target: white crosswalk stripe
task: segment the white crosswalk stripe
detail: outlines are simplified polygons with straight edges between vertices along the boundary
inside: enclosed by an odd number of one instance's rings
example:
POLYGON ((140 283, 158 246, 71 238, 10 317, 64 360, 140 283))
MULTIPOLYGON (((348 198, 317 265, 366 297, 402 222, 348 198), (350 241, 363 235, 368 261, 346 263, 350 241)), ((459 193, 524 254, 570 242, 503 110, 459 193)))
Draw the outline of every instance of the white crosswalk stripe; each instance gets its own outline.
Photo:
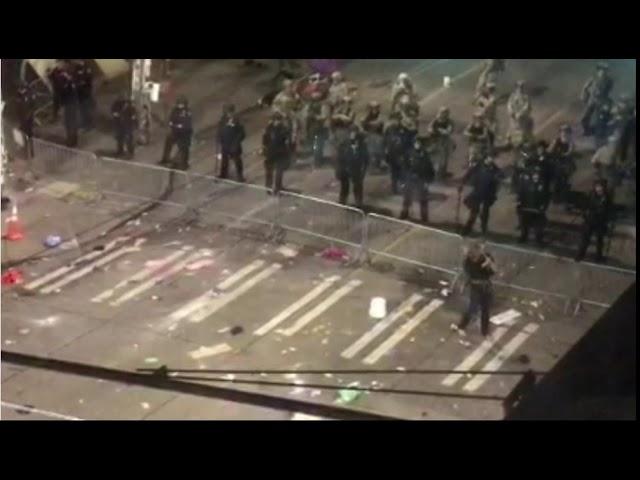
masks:
POLYGON ((539 325, 535 323, 529 323, 514 337, 505 345, 499 351, 481 370, 487 374, 477 374, 462 388, 466 391, 471 392, 475 391, 483 385, 490 377, 492 372, 496 372, 513 353, 521 346, 525 343, 527 339, 537 331, 539 325))
POLYGON ((283 334, 287 336, 292 336, 303 328, 341 299, 363 283, 361 280, 352 280, 339 289, 335 291, 323 301, 296 321, 291 327, 283 331, 283 334))
POLYGON ((442 300, 434 299, 414 316, 399 328, 378 347, 362 361, 367 364, 375 364, 381 357, 385 355, 398 344, 423 321, 426 319, 444 303, 442 300))
POLYGON ((109 243, 101 250, 96 250, 92 251, 87 254, 76 259, 69 265, 61 267, 40 277, 25 285, 25 289, 30 290, 34 290, 51 281, 74 270, 77 266, 81 264, 99 257, 115 248, 119 244, 129 240, 129 237, 120 237, 109 243))
POLYGON ((340 279, 340 276, 332 276, 325 279, 318 285, 301 298, 289 306, 255 331, 254 334, 260 336, 264 335, 309 303, 318 297, 340 279))
POLYGON ((116 307, 133 298, 143 292, 153 287, 159 283, 176 274, 182 270, 189 264, 207 255, 207 252, 199 251, 194 253, 185 259, 173 265, 168 269, 159 273, 159 274, 140 284, 123 295, 114 301, 110 302, 111 306, 116 307))
POLYGON ((143 280, 160 270, 187 253, 187 250, 180 250, 172 253, 162 259, 152 266, 145 268, 128 278, 120 282, 112 288, 107 290, 92 298, 91 301, 95 303, 99 303, 112 297, 117 291, 143 280))
POLYGON ((259 283, 265 280, 270 276, 282 268, 282 264, 274 263, 250 279, 246 281, 233 290, 226 292, 204 304, 201 308, 188 315, 187 318, 191 323, 199 323, 211 316, 231 302, 237 299, 259 283))
POLYGON ((341 356, 348 359, 352 358, 357 354, 397 320, 408 313, 413 309, 414 305, 424 298, 422 295, 417 294, 413 294, 389 315, 381 321, 377 323, 348 348, 342 352, 341 356))
POLYGON ((97 268, 101 267, 114 260, 129 253, 140 251, 140 246, 147 241, 144 239, 138 239, 133 246, 122 247, 82 268, 71 273, 55 283, 41 289, 40 292, 44 294, 48 294, 57 290, 68 284, 85 276, 93 271, 97 268))
MULTIPOLYGON (((212 299, 212 292, 208 291, 196 298, 188 302, 180 308, 169 315, 168 320, 173 321, 178 321, 183 319, 193 312, 200 309, 212 299)), ((260 268, 266 263, 262 260, 257 260, 252 262, 227 278, 216 286, 217 291, 224 291, 243 278, 247 275, 260 268)))

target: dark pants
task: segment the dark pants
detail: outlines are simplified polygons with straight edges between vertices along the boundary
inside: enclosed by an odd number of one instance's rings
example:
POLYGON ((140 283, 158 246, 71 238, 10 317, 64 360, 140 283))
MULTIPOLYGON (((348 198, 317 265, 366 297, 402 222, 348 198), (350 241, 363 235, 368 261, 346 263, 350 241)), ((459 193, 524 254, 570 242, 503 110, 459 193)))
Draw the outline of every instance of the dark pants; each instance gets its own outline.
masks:
POLYGON ((571 190, 570 179, 570 175, 567 171, 561 170, 556 173, 554 180, 553 198, 556 203, 563 203, 567 201, 569 194, 571 190))
POLYGON ((390 170, 391 181, 392 193, 397 195, 399 192, 399 183, 401 172, 400 165, 396 158, 388 155, 386 161, 389 166, 390 170))
POLYGON ((221 157, 221 167, 220 178, 224 179, 228 178, 229 162, 231 158, 234 162, 237 175, 239 181, 244 181, 243 172, 243 165, 242 158, 241 154, 231 154, 223 151, 221 157))
POLYGON ((265 162, 265 186, 270 189, 273 189, 274 193, 280 192, 283 188, 283 178, 285 167, 286 162, 282 159, 266 159, 265 162), (274 182, 274 170, 275 172, 275 185, 274 182))
POLYGON ((487 281, 486 283, 476 284, 470 284, 470 290, 469 301, 467 309, 463 316, 458 328, 464 331, 475 315, 480 311, 481 328, 481 332, 484 336, 488 335, 489 331, 490 308, 491 302, 491 287, 487 281))
POLYGON ((592 117, 596 108, 596 102, 589 102, 586 107, 584 111, 581 119, 581 123, 583 130, 584 134, 588 136, 592 134, 592 125, 591 127, 592 117))
POLYGON ((79 109, 81 125, 86 129, 89 129, 93 128, 93 98, 89 95, 79 96, 79 109))
POLYGON ((54 122, 58 119, 60 108, 62 107, 61 96, 59 92, 58 92, 54 89, 52 96, 52 115, 54 122))
POLYGON ((66 135, 66 143, 68 147, 76 147, 78 144, 78 109, 76 103, 69 103, 64 108, 64 123, 66 135))
POLYGON ((603 259, 604 240, 606 233, 606 226, 596 225, 588 223, 584 224, 579 252, 576 258, 578 260, 582 260, 585 256, 587 250, 591 241, 592 236, 596 234, 596 257, 599 261, 603 259))
POLYGON ((166 164, 170 163, 171 155, 174 145, 177 145, 179 154, 178 164, 178 168, 185 170, 189 168, 190 139, 187 135, 177 135, 171 131, 167 136, 165 142, 162 160, 161 163, 166 164))
POLYGON ((135 151, 134 130, 131 128, 118 128, 116 131, 117 155, 120 156, 124 154, 125 146, 129 156, 133 158, 135 151))
POLYGON ((349 175, 347 172, 340 172, 337 176, 340 182, 340 186, 339 203, 344 205, 346 204, 350 189, 350 184, 353 184, 353 192, 356 206, 361 209, 363 205, 363 183, 364 179, 360 176, 349 175))
POLYGON ((405 219, 409 217, 409 211, 414 200, 417 199, 420 205, 420 212, 422 222, 429 222, 428 205, 428 184, 422 179, 414 175, 410 175, 407 179, 404 187, 403 206, 400 218, 405 219))
POLYGON ((480 215, 482 235, 486 235, 488 230, 488 224, 490 213, 490 209, 493 203, 492 199, 484 199, 486 200, 474 201, 465 200, 465 204, 470 210, 468 219, 463 230, 463 235, 468 235, 472 230, 479 213, 480 215))
POLYGON ((20 121, 20 129, 24 136, 26 156, 27 158, 31 158, 34 156, 33 133, 34 124, 34 120, 33 115, 20 121))
POLYGON ((313 154, 314 162, 314 166, 319 167, 324 163, 324 153, 325 145, 327 138, 326 132, 321 132, 312 135, 311 138, 313 154))
POLYGON ((535 240, 540 246, 543 242, 545 221, 545 217, 543 213, 528 211, 520 211, 519 213, 521 234, 519 240, 521 242, 525 242, 528 240, 530 228, 533 228, 535 233, 535 240))

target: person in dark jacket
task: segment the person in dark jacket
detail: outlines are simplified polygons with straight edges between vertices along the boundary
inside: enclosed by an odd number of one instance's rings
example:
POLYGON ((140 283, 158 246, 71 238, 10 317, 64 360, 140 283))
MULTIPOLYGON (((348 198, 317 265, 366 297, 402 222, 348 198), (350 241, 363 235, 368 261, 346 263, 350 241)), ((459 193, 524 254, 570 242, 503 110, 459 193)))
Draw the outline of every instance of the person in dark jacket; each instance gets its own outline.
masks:
POLYGON ((359 209, 363 207, 363 198, 364 180, 369 161, 369 157, 366 144, 362 134, 357 126, 351 126, 348 140, 339 144, 338 151, 336 169, 336 177, 340 183, 339 203, 346 204, 350 188, 350 183, 353 187, 353 191, 356 205, 359 209))
POLYGON ((607 234, 611 220, 611 200, 604 181, 599 180, 594 183, 593 188, 587 200, 583 213, 584 222, 582 232, 581 242, 576 260, 581 262, 584 258, 592 237, 595 233, 596 239, 596 262, 604 262, 603 248, 604 250, 604 239, 607 234))
POLYGON ((383 159, 384 157, 383 145, 384 123, 381 114, 381 108, 379 103, 374 101, 367 104, 367 110, 361 124, 362 131, 364 132, 366 143, 373 166, 379 171, 384 171, 383 159))
POLYGON ((285 122, 282 114, 278 112, 274 112, 271 119, 266 128, 262 138, 263 152, 265 156, 265 167, 266 187, 272 191, 277 194, 283 189, 283 179, 284 171, 289 167, 293 150, 291 130, 285 122), (275 172, 275 185, 274 182, 274 170, 275 172))
POLYGON ((409 210, 415 197, 420 202, 420 213, 422 222, 426 223, 429 221, 428 202, 428 197, 429 193, 428 184, 434 181, 435 171, 428 151, 425 144, 425 139, 416 137, 413 146, 407 153, 405 157, 404 174, 404 194, 402 211, 400 216, 401 220, 409 218, 409 210))
POLYGON ((34 153, 33 141, 34 127, 34 119, 36 104, 36 92, 25 82, 22 81, 17 91, 17 114, 19 123, 19 127, 25 138, 25 146, 27 158, 33 157, 34 153))
POLYGON ((186 171, 189 167, 189 155, 193 133, 192 118, 192 114, 187 101, 186 97, 180 97, 177 102, 170 115, 169 122, 169 131, 166 138, 164 148, 161 164, 169 164, 172 150, 175 144, 178 146, 179 156, 178 168, 186 171))
POLYGON ((73 67, 72 75, 76 86, 80 119, 82 125, 85 129, 89 129, 93 128, 93 110, 94 106, 93 91, 93 71, 90 66, 88 60, 84 59, 77 62, 73 67))
POLYGON ((469 298, 468 307, 458 325, 452 324, 450 327, 464 337, 466 329, 473 318, 480 309, 481 332, 484 337, 489 336, 489 330, 490 310, 493 293, 491 281, 491 277, 496 273, 496 267, 494 258, 487 252, 483 248, 479 243, 473 243, 470 247, 464 259, 463 267, 466 278, 466 284, 469 288, 469 298))
POLYGON ((527 243, 529 235, 529 229, 534 228, 536 243, 542 247, 543 241, 544 229, 546 221, 545 213, 549 203, 549 196, 541 178, 541 173, 539 169, 534 169, 531 173, 530 177, 523 181, 518 193, 517 211, 520 221, 521 234, 519 238, 519 243, 527 243))
POLYGON ((486 156, 482 162, 478 162, 470 166, 463 176, 462 181, 458 189, 460 195, 465 184, 469 183, 472 187, 471 193, 464 198, 464 203, 469 210, 469 217, 463 229, 462 234, 466 236, 470 233, 480 213, 482 235, 486 235, 488 231, 488 223, 490 215, 490 209, 497 199, 497 193, 500 181, 503 176, 499 168, 496 166, 491 157, 486 156))
POLYGON ((384 132, 383 145, 385 158, 390 170, 392 192, 395 196, 399 193, 399 186, 402 164, 404 156, 408 148, 408 140, 409 132, 400 124, 400 115, 397 113, 392 113, 389 118, 390 121, 384 132))
POLYGON ((574 154, 575 147, 571 137, 571 127, 568 125, 563 125, 560 129, 559 135, 554 139, 549 148, 549 152, 553 173, 553 198, 555 202, 562 203, 567 201, 571 188, 570 180, 576 169, 574 154))
POLYGON ((233 158, 239 182, 244 182, 242 155, 242 143, 246 136, 244 127, 237 119, 235 115, 229 115, 226 122, 219 131, 219 136, 218 140, 221 148, 221 167, 220 178, 226 179, 228 176, 229 160, 233 158))
POLYGON ((114 132, 117 145, 117 156, 123 156, 126 147, 128 157, 133 159, 135 152, 135 131, 138 125, 137 113, 132 101, 121 95, 113 104, 111 110, 111 114, 114 124, 114 132))
POLYGON ((540 176, 540 181, 544 187, 546 192, 549 193, 551 188, 551 183, 553 179, 553 169, 549 153, 548 152, 548 144, 545 140, 541 140, 536 143, 535 154, 530 155, 525 161, 524 168, 529 171, 529 178, 536 169, 540 176))

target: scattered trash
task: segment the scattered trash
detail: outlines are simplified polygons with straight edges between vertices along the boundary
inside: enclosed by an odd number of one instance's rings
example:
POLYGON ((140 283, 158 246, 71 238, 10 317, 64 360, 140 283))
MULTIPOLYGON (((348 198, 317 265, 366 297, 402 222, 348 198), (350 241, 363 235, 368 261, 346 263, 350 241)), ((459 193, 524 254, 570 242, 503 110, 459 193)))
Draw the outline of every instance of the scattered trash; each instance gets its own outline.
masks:
POLYGON ((156 295, 154 295, 150 298, 155 301, 161 300, 160 299, 160 297, 156 295))
POLYGON ((183 242, 175 240, 177 241, 172 241, 162 245, 165 247, 176 245, 179 245, 183 242))
POLYGON ((311 391, 311 397, 313 397, 320 396, 322 393, 322 391, 318 389, 315 389, 311 391))
POLYGON ((544 315, 542 314, 538 314, 538 316, 540 319, 540 320, 544 321, 545 319, 544 315))
POLYGON ((4 343, 7 345, 12 345, 16 343, 15 341, 10 339, 6 339, 4 343))
POLYGON ((2 285, 11 285, 22 284, 24 280, 23 275, 21 271, 17 269, 10 268, 2 275, 1 280, 2 285))
POLYGON ((78 242, 77 238, 75 238, 69 241, 65 242, 64 242, 59 245, 60 249, 65 250, 70 250, 76 248, 76 249, 80 248, 79 242, 78 242))
POLYGON ((441 343, 444 343, 446 341, 444 337, 441 337, 440 340, 441 343))
MULTIPOLYGON (((155 357, 147 357, 149 358, 145 358, 144 362, 147 364, 159 363, 159 359, 155 357)), ((137 345, 134 346, 137 347, 137 345)))
POLYGON ((227 275, 231 272, 227 269, 224 269, 222 272, 223 275, 227 275))
POLYGON ((169 331, 173 331, 177 328, 177 324, 173 324, 168 327, 168 328, 169 331))
POLYGON ((469 348, 471 345, 472 344, 468 341, 462 340, 464 339, 460 339, 459 338, 458 343, 466 348, 469 348))
POLYGON ((517 361, 522 364, 526 364, 525 365, 530 363, 530 358, 529 356, 525 354, 522 354, 517 357, 517 361))
POLYGON ((440 279, 439 284, 445 286, 449 285, 449 282, 441 280, 440 279))
POLYGON ((23 328, 19 330, 19 333, 22 335, 27 335, 30 331, 31 330, 27 328, 23 328))
POLYGON ((294 352, 297 350, 295 347, 291 347, 290 346, 289 351, 294 352))
POLYGON ((62 238, 58 235, 48 235, 43 242, 46 247, 52 248, 56 247, 61 244, 62 240, 62 238))
POLYGON ((321 344, 325 345, 328 344, 328 340, 329 339, 325 338, 321 341, 321 344))
POLYGON ((288 373, 290 374, 286 374, 283 376, 287 379, 291 379, 292 380, 297 378, 297 374, 293 373, 288 373))
POLYGON ((83 400, 82 398, 78 400, 78 403, 83 404, 84 404, 84 398, 83 400))
POLYGON ((105 250, 105 246, 103 245, 96 245, 98 246, 94 246, 92 250, 95 251, 101 251, 105 250))
POLYGON ((369 316, 375 319, 384 319, 387 315, 387 306, 386 299, 382 297, 373 297, 370 303, 369 316))
POLYGON ((333 376, 334 375, 330 373, 326 373, 323 375, 327 378, 332 378, 333 376))
POLYGON ((406 371, 406 368, 401 366, 397 367, 396 366, 396 370, 401 371, 406 371))
POLYGON ((323 259, 335 261, 341 261, 348 260, 348 256, 345 251, 346 250, 336 247, 329 247, 322 251, 320 255, 323 259))
POLYGON ((51 326, 55 324, 58 321, 59 317, 57 316, 50 316, 43 319, 38 319, 34 320, 34 323, 40 326, 51 326))
POLYGON ((292 382, 296 385, 303 385, 306 383, 303 380, 297 379, 292 382))
POLYGON ((232 329, 230 327, 226 327, 224 328, 223 328, 217 331, 217 333, 224 333, 232 329))
POLYGON ((186 269, 190 271, 194 271, 210 266, 214 264, 214 261, 211 259, 202 259, 186 266, 186 269))
POLYGON ((135 219, 137 220, 132 220, 127 222, 126 225, 127 226, 138 226, 141 224, 141 220, 139 219, 135 219))
POLYGON ((286 355, 288 352, 288 350, 282 350, 281 353, 282 355, 286 355))
POLYGON ((511 325, 515 323, 515 320, 521 316, 520 312, 514 309, 510 309, 506 311, 492 317, 491 316, 490 322, 495 325, 500 325, 504 324, 511 325))
POLYGON ((140 404, 142 408, 146 410, 150 408, 150 407, 149 403, 145 402, 141 402, 141 404, 140 404))
POLYGON ((232 381, 236 378, 235 375, 231 374, 227 374, 222 377, 223 379, 232 381))
POLYGON ((454 403, 453 406, 454 410, 458 410, 459 406, 458 408, 458 404, 454 403))
POLYGON ((534 307, 535 308, 540 308, 538 307, 542 304, 541 303, 540 301, 534 301, 530 302, 530 305, 534 307))
POLYGON ((265 373, 260 373, 260 376, 262 377, 266 377, 269 375, 265 373))
POLYGON ((446 288, 445 288, 441 290, 440 293, 442 296, 447 297, 450 295, 450 290, 446 288))
POLYGON ((410 339, 410 343, 416 342, 415 341, 415 337, 411 337, 410 339))
POLYGON ((298 255, 298 251, 294 249, 287 246, 282 246, 275 251, 280 254, 287 258, 292 258, 298 255))
MULTIPOLYGON (((362 395, 363 392, 360 390, 354 390, 349 388, 338 390, 338 398, 335 403, 342 404, 348 404, 353 402, 362 395)), ((349 387, 357 387, 360 382, 353 382, 346 386, 349 387)))
POLYGON ((234 326, 236 327, 231 328, 230 333, 235 336, 236 335, 238 335, 244 332, 244 331, 243 327, 239 326, 234 326))
POLYGON ((302 387, 296 387, 289 393, 292 395, 297 395, 303 393, 306 389, 302 387))
POLYGON ((162 266, 167 262, 164 260, 148 260, 150 261, 146 261, 144 265, 147 268, 157 268, 162 266))

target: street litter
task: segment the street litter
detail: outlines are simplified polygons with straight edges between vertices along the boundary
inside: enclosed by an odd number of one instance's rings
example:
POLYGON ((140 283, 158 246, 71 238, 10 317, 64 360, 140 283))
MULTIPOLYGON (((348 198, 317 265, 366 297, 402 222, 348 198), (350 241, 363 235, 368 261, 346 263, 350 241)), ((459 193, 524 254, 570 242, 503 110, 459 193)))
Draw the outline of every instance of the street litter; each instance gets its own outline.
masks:
POLYGON ((60 249, 65 250, 69 250, 75 248, 80 248, 79 242, 78 242, 77 238, 75 238, 69 241, 65 242, 64 242, 59 245, 60 249))
POLYGON ((295 352, 297 349, 295 347, 291 347, 290 346, 289 351, 295 352))
POLYGON ((466 340, 459 339, 458 342, 460 344, 466 348, 470 347, 471 345, 472 344, 468 341, 464 341, 466 340))
POLYGON ((24 279, 21 271, 17 269, 11 269, 13 268, 7 270, 3 275, 2 273, 1 281, 2 285, 14 285, 23 283, 24 279))
POLYGON ((150 407, 149 403, 145 402, 141 402, 141 404, 140 404, 142 408, 146 410, 147 409, 151 408, 150 407))
POLYGON ((306 389, 302 387, 297 387, 290 391, 291 396, 292 395, 297 395, 304 392, 306 389))
POLYGON ((534 308, 538 308, 541 304, 541 302, 539 301, 533 301, 529 303, 531 304, 530 305, 534 307, 534 308))
POLYGON ((321 395, 322 393, 322 391, 318 389, 316 389, 311 391, 311 397, 315 397, 321 395))
POLYGON ((105 246, 103 245, 98 245, 92 248, 93 251, 101 251, 105 250, 105 246))
MULTIPOLYGON (((338 391, 338 398, 334 403, 343 404, 347 404, 351 403, 361 396, 363 392, 360 390, 355 390, 347 388, 338 391)), ((357 387, 360 382, 353 382, 349 384, 348 383, 347 387, 357 387)))
POLYGON ((330 373, 326 373, 323 375, 327 378, 332 378, 333 376, 334 375, 330 373))
POLYGON ((321 343, 321 344, 325 345, 328 344, 328 339, 326 338, 322 340, 321 343))
POLYGON ((287 350, 282 350, 281 353, 282 355, 286 355, 288 352, 287 350))
POLYGON ((7 345, 12 345, 16 343, 14 340, 8 339, 3 342, 7 345))
POLYGON ((406 368, 401 366, 400 367, 396 367, 396 370, 401 371, 406 371, 406 368))
POLYGON ((238 335, 244 332, 244 331, 243 327, 239 326, 234 326, 230 331, 231 335, 238 335))
POLYGON ((445 288, 440 291, 440 292, 442 296, 447 297, 450 295, 450 290, 446 288, 445 288))
POLYGON ((144 360, 144 362, 147 364, 158 363, 159 361, 159 359, 155 357, 149 357, 144 360))
POLYGON ((23 328, 19 330, 19 333, 23 335, 26 335, 31 331, 27 328, 23 328))
POLYGON ((446 286, 450 283, 446 281, 440 280, 439 283, 441 285, 446 286))
POLYGON ((490 322, 495 325, 501 325, 503 324, 512 325, 516 322, 514 321, 521 316, 520 312, 514 309, 510 309, 506 311, 492 317, 491 316, 490 322))
POLYGON ((53 248, 59 245, 62 241, 61 237, 58 235, 49 235, 44 239, 44 244, 46 247, 53 248))
POLYGON ((276 250, 276 252, 281 254, 285 257, 288 258, 292 258, 296 256, 297 256, 298 252, 294 249, 287 246, 282 246, 276 250))
POLYGON ((303 385, 306 383, 303 380, 297 379, 292 382, 296 385, 303 385))
POLYGON ((145 262, 145 267, 150 268, 155 268, 163 266, 166 262, 165 260, 150 260, 145 262))
POLYGON ((297 378, 297 374, 295 373, 289 373, 284 375, 284 376, 286 379, 290 379, 292 380, 297 378))
POLYGON ((446 341, 444 337, 441 337, 440 340, 441 343, 444 343, 446 341))
POLYGON ((223 328, 217 331, 219 333, 224 333, 232 329, 230 327, 226 327, 224 328, 223 328))
POLYGON ((139 219, 135 219, 137 220, 132 220, 126 223, 127 226, 139 226, 141 224, 141 220, 139 219))
POLYGON ((162 245, 165 247, 176 245, 179 245, 183 242, 175 240, 177 241, 172 241, 162 245))
POLYGON ((324 250, 320 254, 322 258, 329 260, 338 261, 347 260, 348 256, 344 249, 336 247, 329 247, 324 250))
POLYGON ((236 378, 235 375, 231 374, 227 374, 222 377, 223 379, 232 381, 233 380, 236 378))
POLYGON ((160 297, 155 295, 154 295, 150 298, 155 301, 160 300, 160 297))
POLYGON ((542 314, 538 314, 539 318, 544 321, 545 319, 544 315, 542 314))

